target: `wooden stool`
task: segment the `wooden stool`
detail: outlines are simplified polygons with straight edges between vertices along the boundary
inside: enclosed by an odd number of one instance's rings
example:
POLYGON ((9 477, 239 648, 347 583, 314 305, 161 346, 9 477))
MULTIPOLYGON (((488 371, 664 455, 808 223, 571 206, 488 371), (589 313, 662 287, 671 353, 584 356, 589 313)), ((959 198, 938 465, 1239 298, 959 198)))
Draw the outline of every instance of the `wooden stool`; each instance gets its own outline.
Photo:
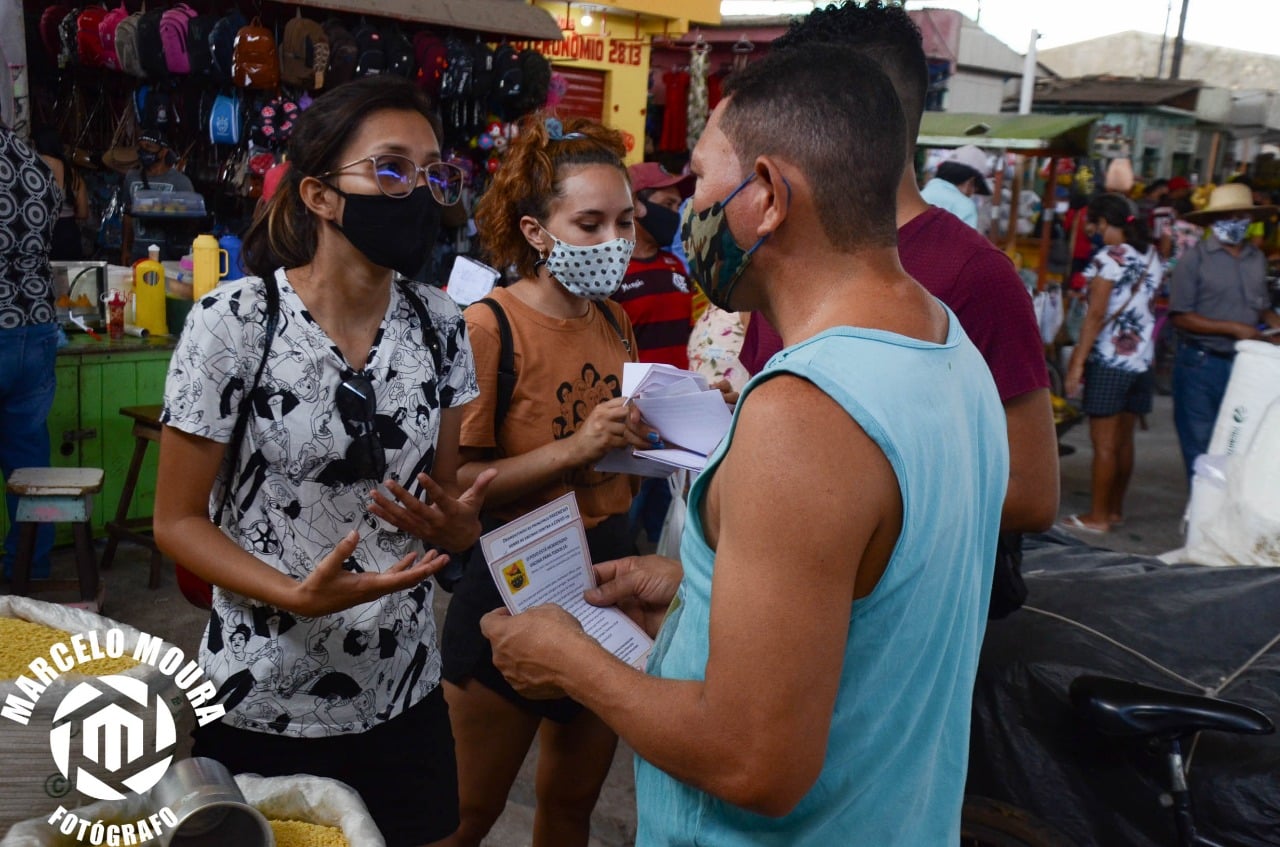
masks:
POLYGON ((108 537, 100 565, 104 571, 111 567, 118 543, 122 538, 149 548, 151 552, 148 588, 153 589, 159 588, 162 563, 162 555, 151 533, 152 517, 129 518, 128 514, 148 444, 160 441, 161 425, 159 419, 163 407, 159 405, 122 407, 119 413, 134 420, 132 431, 135 441, 135 446, 114 518, 105 525, 108 537))
POLYGON ((101 490, 105 472, 97 468, 22 468, 14 471, 7 481, 7 491, 19 497, 15 521, 19 529, 19 541, 13 571, 13 587, 15 594, 25 596, 33 589, 42 591, 78 587, 82 603, 95 611, 101 608, 104 587, 100 580, 92 548, 91 516, 93 494, 101 490), (78 580, 40 580, 33 583, 30 577, 38 524, 72 522, 78 580))

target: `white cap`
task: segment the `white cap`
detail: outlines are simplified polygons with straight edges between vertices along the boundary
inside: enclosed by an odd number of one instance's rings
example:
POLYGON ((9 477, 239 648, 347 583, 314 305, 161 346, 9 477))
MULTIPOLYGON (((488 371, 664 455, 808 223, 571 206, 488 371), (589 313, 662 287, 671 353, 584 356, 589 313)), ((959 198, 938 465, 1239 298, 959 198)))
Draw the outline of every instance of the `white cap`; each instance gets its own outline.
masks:
POLYGON ((990 156, 980 148, 974 145, 967 145, 954 150, 946 160, 967 166, 978 172, 982 178, 987 190, 981 193, 991 194, 990 185, 987 181, 991 174, 990 156))
POLYGON ((160 248, 157 244, 153 244, 149 246, 148 251, 149 257, 153 260, 158 260, 160 252, 160 248))

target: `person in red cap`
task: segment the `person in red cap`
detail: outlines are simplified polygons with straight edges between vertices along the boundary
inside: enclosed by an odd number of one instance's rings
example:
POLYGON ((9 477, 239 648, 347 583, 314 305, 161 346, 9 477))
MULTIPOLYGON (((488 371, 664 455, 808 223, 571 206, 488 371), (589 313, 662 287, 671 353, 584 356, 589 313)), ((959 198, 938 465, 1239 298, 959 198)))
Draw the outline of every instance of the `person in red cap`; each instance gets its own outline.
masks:
POLYGON ((687 345, 692 325, 693 297, 683 262, 666 249, 679 232, 679 204, 692 193, 695 179, 692 175, 672 175, 656 162, 646 162, 629 167, 636 212, 636 246, 622 284, 613 297, 627 312, 636 334, 641 361, 666 363, 682 369, 688 369, 687 345))

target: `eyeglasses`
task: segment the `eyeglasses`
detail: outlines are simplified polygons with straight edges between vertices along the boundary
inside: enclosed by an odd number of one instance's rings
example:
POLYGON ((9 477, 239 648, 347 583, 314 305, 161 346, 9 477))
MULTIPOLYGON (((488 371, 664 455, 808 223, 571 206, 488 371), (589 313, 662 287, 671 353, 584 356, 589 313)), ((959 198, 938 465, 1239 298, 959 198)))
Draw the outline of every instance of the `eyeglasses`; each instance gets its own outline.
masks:
POLYGON ((465 175, 461 168, 450 163, 438 161, 420 167, 412 158, 397 154, 378 154, 348 162, 320 176, 324 178, 368 161, 373 165, 375 181, 381 193, 388 197, 407 198, 417 186, 421 175, 426 178, 426 183, 436 201, 445 206, 453 205, 460 200, 465 179, 465 175))
POLYGON ((357 479, 383 480, 387 470, 385 451, 376 431, 376 398, 372 382, 361 374, 349 372, 339 385, 335 398, 336 407, 346 430, 353 438, 344 455, 357 479))

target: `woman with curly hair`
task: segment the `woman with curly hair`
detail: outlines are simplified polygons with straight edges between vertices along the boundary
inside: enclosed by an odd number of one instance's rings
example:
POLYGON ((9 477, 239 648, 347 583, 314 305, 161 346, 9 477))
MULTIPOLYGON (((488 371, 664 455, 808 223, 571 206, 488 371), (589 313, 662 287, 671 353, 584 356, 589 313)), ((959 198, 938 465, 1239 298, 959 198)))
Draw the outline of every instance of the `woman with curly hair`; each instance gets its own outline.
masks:
POLYGON ((1123 521, 1123 500, 1134 466, 1134 432, 1138 417, 1152 411, 1154 328, 1153 302, 1164 270, 1137 207, 1124 196, 1112 193, 1098 196, 1089 203, 1088 219, 1105 243, 1083 273, 1088 285, 1088 310, 1066 375, 1067 396, 1072 396, 1084 385, 1083 412, 1090 417, 1090 435, 1093 448, 1091 511, 1066 518, 1066 524, 1073 529, 1088 532, 1105 532, 1123 521))
MULTIPOLYGON (((475 303, 464 312, 475 357, 480 397, 466 407, 461 437, 460 483, 465 485, 492 467, 499 472, 486 494, 486 527, 505 523, 572 490, 576 495, 594 562, 615 559, 634 552, 628 532, 628 511, 637 486, 631 476, 592 469, 610 449, 649 445, 639 434, 620 393, 623 363, 635 360, 636 340, 625 311, 608 298, 622 282, 634 244, 634 207, 619 134, 590 121, 534 116, 527 120, 476 212, 482 246, 495 267, 514 268, 520 279, 491 293, 491 303, 475 303), (500 403, 499 364, 504 343, 499 314, 508 326, 516 378, 507 403, 500 403)), ((503 604, 482 562, 466 569, 452 599, 442 636, 446 690, 457 746, 461 821, 455 843, 478 846, 503 810, 509 790, 536 735, 540 739, 533 844, 539 847, 586 845, 592 810, 613 759, 617 736, 597 717, 572 700, 529 700, 517 694, 493 666, 490 645, 480 632, 480 617, 503 604)))

